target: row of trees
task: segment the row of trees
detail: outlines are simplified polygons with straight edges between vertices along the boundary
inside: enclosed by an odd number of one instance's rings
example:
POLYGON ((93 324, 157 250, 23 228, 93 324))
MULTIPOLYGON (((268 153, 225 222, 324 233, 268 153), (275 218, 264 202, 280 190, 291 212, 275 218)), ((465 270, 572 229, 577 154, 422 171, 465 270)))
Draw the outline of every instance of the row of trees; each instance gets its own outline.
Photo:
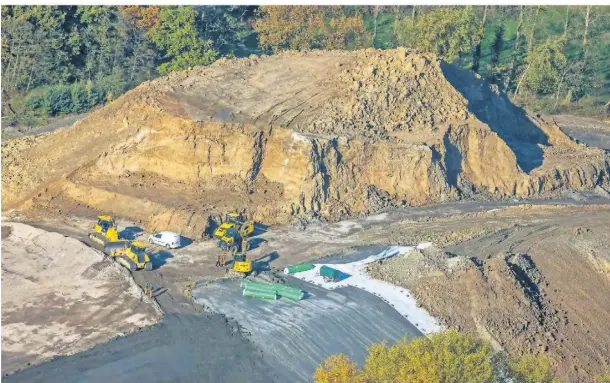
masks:
POLYGON ((55 91, 65 94, 64 86, 78 84, 74 87, 104 92, 100 102, 109 101, 142 81, 197 65, 207 65, 225 54, 238 56, 289 49, 354 49, 370 47, 387 48, 402 46, 435 53, 447 60, 479 73, 514 97, 533 97, 550 99, 554 107, 590 96, 607 96, 610 92, 610 44, 605 37, 610 29, 610 7, 472 6, 429 7, 409 6, 263 6, 259 7, 227 6, 3 6, 2 11, 2 83, 3 99, 12 100, 10 108, 3 104, 3 116, 24 113, 26 94, 48 94, 44 102, 29 102, 29 106, 46 104, 45 109, 38 109, 38 115, 64 113, 67 109, 48 105, 52 100, 66 98, 52 95, 55 91))
POLYGON ((139 83, 170 72, 194 66, 210 64, 222 54, 229 54, 240 47, 233 44, 251 31, 243 15, 253 12, 247 7, 204 7, 200 10, 192 7, 86 6, 2 6, 2 72, 3 116, 17 118, 27 124, 32 118, 83 111, 94 105, 112 100, 139 83), (84 92, 89 96, 81 103, 79 94, 84 92))
MULTIPOLYGON (((488 342, 475 335, 449 330, 429 337, 419 337, 410 342, 404 339, 389 347, 385 342, 370 346, 364 365, 360 368, 346 356, 342 354, 331 356, 316 369, 314 376, 314 383, 390 383, 451 382, 487 383, 500 382, 525 383, 549 383, 558 382, 554 375, 550 359, 544 356, 526 355, 512 358, 504 353, 496 353, 488 342)), ((596 383, 610 383, 610 374, 596 376, 596 383)))

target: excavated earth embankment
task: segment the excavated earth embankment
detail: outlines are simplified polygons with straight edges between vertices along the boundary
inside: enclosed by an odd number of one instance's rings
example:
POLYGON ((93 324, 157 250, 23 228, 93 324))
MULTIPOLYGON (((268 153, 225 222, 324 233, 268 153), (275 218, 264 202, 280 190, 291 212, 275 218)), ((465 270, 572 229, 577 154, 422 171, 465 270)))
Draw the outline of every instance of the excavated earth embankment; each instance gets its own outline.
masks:
POLYGON ((129 218, 152 229, 172 229, 197 238, 205 231, 210 218, 234 209, 266 223, 285 223, 296 216, 317 215, 333 220, 350 215, 372 212, 388 206, 418 205, 457 199, 467 195, 482 198, 548 196, 565 189, 587 189, 609 182, 610 156, 602 150, 578 144, 562 133, 554 123, 527 115, 497 89, 474 75, 431 56, 399 49, 383 51, 285 53, 273 56, 219 61, 208 67, 197 68, 146 83, 68 128, 39 137, 27 137, 7 142, 2 149, 3 210, 49 211, 74 214, 101 211, 129 218))

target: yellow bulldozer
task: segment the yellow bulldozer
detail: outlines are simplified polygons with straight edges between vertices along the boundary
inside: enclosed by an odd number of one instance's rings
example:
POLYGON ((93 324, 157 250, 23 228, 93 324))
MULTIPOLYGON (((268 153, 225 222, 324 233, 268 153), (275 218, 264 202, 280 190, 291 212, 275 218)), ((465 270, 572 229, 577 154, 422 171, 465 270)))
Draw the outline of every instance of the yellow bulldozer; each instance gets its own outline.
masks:
POLYGON ((115 222, 112 216, 100 215, 96 224, 93 229, 89 234, 89 238, 94 242, 101 245, 105 254, 114 258, 117 262, 133 272, 137 270, 144 269, 150 271, 153 266, 149 255, 146 251, 146 246, 144 242, 140 241, 132 241, 121 239, 115 222))
POLYGON ((96 224, 93 229, 93 231, 89 233, 89 238, 94 242, 99 244, 104 247, 111 242, 115 242, 119 241, 119 233, 116 224, 111 216, 100 215, 96 224))
POLYGON ((217 239, 220 239, 225 236, 227 230, 232 229, 236 229, 243 237, 247 237, 254 232, 254 221, 249 221, 245 219, 241 214, 233 212, 225 215, 224 222, 218 227, 214 233, 214 237, 217 239))
POLYGON ((137 270, 143 269, 148 271, 152 271, 153 265, 149 255, 146 251, 146 246, 144 242, 135 240, 136 241, 120 241, 107 244, 105 248, 105 253, 109 256, 114 258, 117 262, 133 272, 137 270))

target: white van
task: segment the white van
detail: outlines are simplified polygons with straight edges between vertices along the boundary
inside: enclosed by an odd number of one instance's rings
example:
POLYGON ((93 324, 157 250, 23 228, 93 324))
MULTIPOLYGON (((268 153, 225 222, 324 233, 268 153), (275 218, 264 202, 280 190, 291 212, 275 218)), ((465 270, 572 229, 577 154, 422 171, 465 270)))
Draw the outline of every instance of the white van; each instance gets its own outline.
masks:
POLYGON ((181 236, 173 232, 165 231, 163 232, 155 233, 148 238, 149 243, 167 247, 169 249, 173 249, 177 248, 181 246, 181 236))

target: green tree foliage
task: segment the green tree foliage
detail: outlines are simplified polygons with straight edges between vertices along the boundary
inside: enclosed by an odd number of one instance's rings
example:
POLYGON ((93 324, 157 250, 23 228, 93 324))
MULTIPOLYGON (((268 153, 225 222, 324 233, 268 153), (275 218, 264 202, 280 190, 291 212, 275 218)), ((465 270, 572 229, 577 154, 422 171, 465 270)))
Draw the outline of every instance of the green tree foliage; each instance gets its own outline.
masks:
POLYGON ((259 42, 263 48, 275 51, 286 49, 302 50, 307 49, 355 49, 369 46, 371 41, 371 34, 366 30, 361 12, 349 7, 331 6, 260 6, 258 12, 259 16, 255 23, 254 28, 259 34, 259 42))
POLYGON ((489 74, 488 78, 491 83, 500 83, 507 72, 508 68, 503 67, 500 63, 500 55, 502 51, 504 44, 504 36, 505 30, 504 26, 500 24, 495 27, 494 33, 494 37, 492 41, 491 48, 491 55, 489 64, 487 69, 489 74))
POLYGON ((197 17, 197 12, 191 7, 186 7, 182 6, 178 7, 170 6, 172 7, 164 7, 159 11, 158 18, 154 26, 150 29, 149 34, 152 42, 164 52, 165 61, 157 68, 162 75, 173 71, 200 65, 207 65, 216 60, 217 52, 212 47, 212 41, 203 39, 199 32, 195 22, 197 17))
POLYGON ((522 75, 523 88, 535 94, 542 95, 550 94, 555 91, 565 69, 567 62, 567 58, 563 52, 564 44, 563 38, 557 39, 549 39, 544 43, 537 46, 526 56, 526 66, 522 75))
POLYGON ((554 378, 551 364, 549 359, 543 356, 525 355, 512 361, 510 365, 511 375, 515 383, 550 383, 557 382, 554 378))
POLYGON ((475 335, 449 330, 444 332, 427 337, 419 337, 410 342, 405 339, 389 346, 384 342, 370 346, 364 365, 361 369, 345 355, 333 355, 319 365, 313 376, 315 383, 402 383, 447 382, 491 383, 505 381, 511 381, 515 383, 550 383, 555 382, 549 359, 543 356, 532 356, 528 355, 512 359, 495 353, 488 342, 475 335))
POLYGON ((245 43, 253 33, 247 22, 247 18, 253 16, 255 7, 243 6, 203 6, 195 8, 199 12, 198 21, 198 26, 204 39, 212 42, 212 48, 221 55, 231 54, 236 55, 241 53, 246 54, 249 50, 245 43))
POLYGON ((451 63, 457 61, 463 53, 471 52, 480 41, 480 22, 473 7, 468 6, 464 7, 439 7, 419 14, 414 20, 411 16, 407 16, 395 22, 394 28, 397 43, 402 46, 415 48, 425 52, 433 52, 451 63))
POLYGON ((449 330, 439 334, 432 335, 429 339, 424 337, 417 338, 410 342, 405 339, 389 347, 385 342, 369 346, 367 358, 362 369, 358 370, 355 364, 343 355, 332 356, 320 365, 314 375, 314 382, 319 383, 341 383, 356 382, 379 383, 391 382, 397 383, 436 382, 492 382, 496 379, 493 358, 493 351, 489 343, 469 334, 449 330))
POLYGON ((32 121, 38 118, 85 111, 97 104, 115 99, 127 90, 144 81, 165 73, 197 65, 207 65, 217 58, 215 47, 222 47, 226 53, 244 37, 247 24, 242 18, 247 7, 198 7, 199 11, 192 7, 40 6, 2 6, 2 69, 3 115, 10 114, 17 122, 32 121), (210 38, 219 39, 217 43, 210 38))

